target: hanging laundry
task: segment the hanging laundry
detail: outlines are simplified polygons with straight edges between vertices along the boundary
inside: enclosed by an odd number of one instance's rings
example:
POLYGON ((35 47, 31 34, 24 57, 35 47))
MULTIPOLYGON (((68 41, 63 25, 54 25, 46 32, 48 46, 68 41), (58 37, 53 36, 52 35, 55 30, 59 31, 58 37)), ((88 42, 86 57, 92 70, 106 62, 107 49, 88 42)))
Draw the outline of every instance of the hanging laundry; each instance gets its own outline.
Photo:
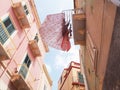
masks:
POLYGON ((71 30, 72 32, 70 23, 69 21, 66 25, 65 23, 65 19, 64 21, 63 27, 62 31, 62 34, 63 38, 61 46, 64 51, 68 51, 70 48, 71 47, 69 39, 69 33, 71 37, 71 30), (69 26, 70 24, 70 28, 69 26), (68 29, 68 27, 69 27, 69 28, 68 29))
POLYGON ((120 0, 108 0, 110 1, 117 6, 120 7, 120 0))
POLYGON ((65 14, 63 13, 60 13, 56 14, 52 14, 47 16, 45 20, 41 26, 40 30, 39 31, 39 32, 41 36, 41 37, 45 43, 54 48, 65 51, 68 51, 70 48, 71 47, 69 39, 69 33, 68 29, 69 30, 68 28, 69 24, 66 24, 65 19, 65 14))

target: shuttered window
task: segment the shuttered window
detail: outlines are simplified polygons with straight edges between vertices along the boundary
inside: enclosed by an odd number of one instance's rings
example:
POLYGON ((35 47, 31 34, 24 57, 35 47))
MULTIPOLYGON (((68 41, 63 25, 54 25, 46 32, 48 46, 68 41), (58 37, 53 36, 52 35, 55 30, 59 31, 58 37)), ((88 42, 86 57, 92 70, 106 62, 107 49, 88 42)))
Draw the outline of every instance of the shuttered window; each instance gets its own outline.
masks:
POLYGON ((47 90, 47 88, 45 84, 44 86, 44 90, 47 90))
POLYGON ((7 40, 9 38, 7 34, 12 35, 12 34, 15 30, 15 29, 9 17, 9 15, 7 18, 3 20, 4 21, 0 23, 0 41, 3 45, 7 40), (4 25, 5 27, 6 28, 3 27, 4 25), (3 24, 3 25, 2 26, 2 24, 3 24))
POLYGON ((36 35, 34 39, 34 41, 35 39, 38 43, 39 39, 37 32, 36 35))
POLYGON ((27 16, 29 13, 27 6, 27 5, 22 6, 24 7, 24 10, 27 16))
POLYGON ((79 72, 78 75, 79 81, 80 83, 84 83, 83 75, 79 72))
POLYGON ((24 77, 22 78, 26 78, 26 76, 28 72, 31 62, 30 58, 27 56, 29 55, 27 55, 21 67, 19 73, 24 77))
POLYGON ((9 17, 7 17, 3 22, 7 30, 10 35, 13 33, 15 29, 9 17))
POLYGON ((3 44, 7 41, 8 37, 4 29, 3 28, 1 22, 0 24, 0 42, 3 44))

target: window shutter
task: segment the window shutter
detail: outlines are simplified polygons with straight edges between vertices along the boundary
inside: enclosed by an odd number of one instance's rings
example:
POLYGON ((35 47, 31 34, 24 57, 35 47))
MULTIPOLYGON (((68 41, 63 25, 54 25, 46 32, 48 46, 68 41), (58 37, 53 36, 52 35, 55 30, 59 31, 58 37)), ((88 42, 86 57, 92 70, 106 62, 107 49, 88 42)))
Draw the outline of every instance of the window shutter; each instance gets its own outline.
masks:
POLYGON ((83 75, 80 73, 78 73, 79 82, 82 83, 84 83, 83 75))
POLYGON ((1 23, 0 24, 0 42, 3 44, 7 41, 8 37, 1 23))

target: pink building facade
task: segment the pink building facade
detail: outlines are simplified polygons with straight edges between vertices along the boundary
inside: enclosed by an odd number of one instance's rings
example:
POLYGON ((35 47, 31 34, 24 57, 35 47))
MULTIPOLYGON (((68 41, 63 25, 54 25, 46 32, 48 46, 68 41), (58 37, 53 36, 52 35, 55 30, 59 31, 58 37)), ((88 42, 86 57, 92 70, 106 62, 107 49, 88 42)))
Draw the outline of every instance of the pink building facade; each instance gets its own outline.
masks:
POLYGON ((0 3, 0 89, 3 90, 47 90, 45 89, 51 90, 52 82, 50 77, 48 73, 45 65, 43 60, 44 58, 45 53, 48 52, 48 48, 47 47, 42 41, 39 33, 38 32, 40 25, 39 17, 38 17, 34 2, 33 0, 1 0, 0 3))

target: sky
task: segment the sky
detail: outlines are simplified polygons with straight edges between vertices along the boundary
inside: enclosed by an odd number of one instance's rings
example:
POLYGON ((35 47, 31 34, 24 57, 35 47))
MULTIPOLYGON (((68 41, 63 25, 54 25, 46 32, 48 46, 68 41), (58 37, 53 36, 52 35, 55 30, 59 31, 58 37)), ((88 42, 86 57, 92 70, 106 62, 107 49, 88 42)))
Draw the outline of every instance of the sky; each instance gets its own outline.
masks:
MULTIPOLYGON (((46 65, 49 73, 52 79, 53 83, 52 90, 57 90, 58 85, 58 81, 61 75, 64 68, 67 67, 68 67, 69 63, 72 61, 80 62, 79 59, 79 46, 75 46, 74 43, 73 39, 70 39, 71 45, 71 49, 67 52, 66 52, 59 50, 49 47, 49 51, 50 52, 46 53, 44 62, 45 62, 46 65)), ((35 0, 36 5, 36 9, 37 8, 41 23, 44 21, 45 17, 49 14, 53 14, 62 12, 63 10, 72 9, 73 9, 73 0, 35 0)))

